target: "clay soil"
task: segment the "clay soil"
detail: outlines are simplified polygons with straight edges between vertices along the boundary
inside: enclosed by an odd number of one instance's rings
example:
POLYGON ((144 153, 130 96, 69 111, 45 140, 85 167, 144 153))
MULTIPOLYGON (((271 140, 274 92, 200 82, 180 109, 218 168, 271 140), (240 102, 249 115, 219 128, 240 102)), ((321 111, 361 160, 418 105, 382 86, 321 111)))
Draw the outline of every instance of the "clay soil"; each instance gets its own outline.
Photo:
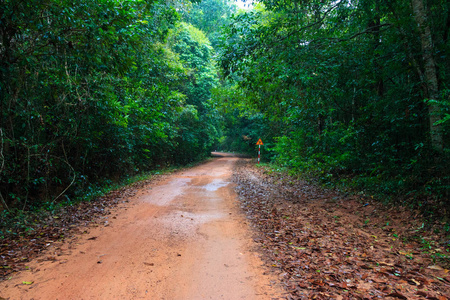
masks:
MULTIPOLYGON (((79 233, 61 242, 50 241, 45 246, 46 250, 38 254, 35 259, 22 264, 21 271, 8 274, 0 284, 0 299, 241 299, 278 299, 282 297, 281 291, 274 282, 274 278, 263 266, 244 215, 240 211, 233 185, 230 181, 233 166, 239 158, 221 157, 196 167, 170 175, 143 185, 129 195, 122 195, 120 204, 101 217, 101 221, 81 229, 79 233)), ((6 254, 15 253, 15 249, 9 249, 6 254)))
POLYGON ((19 238, 4 239, 0 246, 0 277, 0 299, 277 299, 450 299, 450 278, 447 259, 438 259, 439 255, 448 252, 448 235, 432 233, 443 226, 438 223, 427 229, 419 214, 399 206, 386 207, 368 196, 344 194, 327 190, 264 167, 256 167, 252 161, 216 153, 216 158, 204 164, 169 175, 158 176, 151 180, 112 193, 95 201, 64 209, 61 213, 47 218, 43 224, 36 224, 33 233, 21 233, 19 238))

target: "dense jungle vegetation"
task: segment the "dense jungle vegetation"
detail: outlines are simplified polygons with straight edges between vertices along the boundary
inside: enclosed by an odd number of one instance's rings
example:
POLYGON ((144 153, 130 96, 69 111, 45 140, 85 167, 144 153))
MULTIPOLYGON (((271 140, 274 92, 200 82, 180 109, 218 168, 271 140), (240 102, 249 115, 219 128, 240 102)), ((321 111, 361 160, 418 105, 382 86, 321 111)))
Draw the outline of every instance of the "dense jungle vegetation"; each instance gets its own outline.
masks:
POLYGON ((78 1, 32 0, 6 1, 0 3, 0 102, 0 177, 0 199, 4 210, 27 209, 50 203, 70 202, 76 198, 90 193, 100 186, 120 180, 127 176, 171 165, 184 164, 206 157, 220 133, 219 116, 211 97, 211 89, 219 81, 213 57, 214 51, 204 32, 186 22, 192 9, 191 2, 86 0, 78 1))
POLYGON ((448 217, 450 182, 450 75, 449 43, 450 20, 450 2, 443 0, 337 0, 262 0, 249 9, 239 9, 232 0, 205 0, 200 2, 152 0, 0 0, 0 202, 5 212, 34 209, 43 205, 69 203, 105 185, 133 175, 169 166, 185 164, 206 158, 211 150, 235 151, 255 154, 257 138, 263 138, 263 159, 301 175, 318 179, 323 183, 352 189, 381 200, 423 209, 426 214, 438 213, 448 217))
POLYGON ((261 0, 252 10, 235 15, 226 30, 220 52, 220 63, 224 76, 233 86, 219 94, 223 101, 233 104, 246 117, 234 121, 238 128, 247 128, 245 135, 252 138, 251 144, 255 143, 258 135, 263 138, 268 159, 295 172, 316 178, 325 183, 350 188, 368 196, 375 196, 380 200, 420 208, 427 214, 439 211, 444 216, 449 216, 450 166, 449 148, 450 62, 449 55, 450 5, 449 1, 433 0, 387 1, 382 0, 330 1, 261 0), (253 108, 253 113, 249 114, 243 106, 253 108))

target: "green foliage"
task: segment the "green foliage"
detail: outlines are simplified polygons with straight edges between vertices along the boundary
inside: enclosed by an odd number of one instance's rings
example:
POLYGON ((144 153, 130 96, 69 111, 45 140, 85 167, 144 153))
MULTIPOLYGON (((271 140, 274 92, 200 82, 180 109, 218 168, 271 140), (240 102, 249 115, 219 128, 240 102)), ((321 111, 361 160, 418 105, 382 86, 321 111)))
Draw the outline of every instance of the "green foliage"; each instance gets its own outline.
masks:
POLYGON ((168 44, 178 56, 187 73, 187 77, 177 85, 178 90, 186 96, 186 107, 180 110, 179 114, 175 120, 179 134, 176 140, 180 146, 177 150, 177 155, 179 160, 185 163, 204 157, 210 150, 215 141, 218 137, 218 117, 213 103, 211 100, 211 89, 215 87, 218 81, 216 70, 212 58, 212 54, 213 50, 210 45, 209 41, 203 32, 191 25, 186 23, 180 23, 171 33, 168 40, 168 44))
POLYGON ((253 10, 235 15, 222 40, 220 50, 220 64, 225 77, 237 83, 248 107, 255 108, 264 114, 270 128, 270 137, 274 138, 274 160, 282 165, 319 178, 324 182, 342 182, 359 190, 364 189, 385 199, 395 197, 408 200, 412 206, 422 205, 436 209, 447 206, 450 193, 448 144, 449 140, 448 105, 448 72, 450 65, 445 53, 448 49, 448 27, 446 21, 449 5, 432 0, 427 11, 433 21, 428 23, 432 30, 436 63, 439 71, 439 99, 425 100, 430 92, 421 60, 423 54, 416 21, 410 5, 400 1, 312 1, 301 2, 295 1, 263 1, 253 10), (435 124, 440 124, 443 133, 444 151, 435 151, 432 142, 434 133, 430 130, 431 106, 439 106, 444 116, 435 124))
POLYGON ((192 5, 192 9, 184 11, 183 16, 182 16, 185 21, 191 24, 205 33, 214 48, 215 48, 222 34, 220 28, 229 24, 231 15, 237 11, 237 7, 234 1, 224 0, 204 0, 192 5))
POLYGON ((214 137, 212 146, 214 150, 233 151, 244 153, 255 153, 255 143, 259 137, 267 136, 267 128, 264 116, 256 110, 252 110, 246 101, 246 97, 239 88, 229 82, 217 80, 218 69, 205 58, 210 57, 215 59, 218 45, 220 40, 223 36, 223 31, 230 23, 230 17, 237 11, 237 7, 233 1, 223 0, 206 0, 193 5, 190 9, 182 10, 182 19, 192 24, 181 24, 174 32, 175 41, 169 41, 184 63, 185 67, 190 68, 189 77, 194 78, 193 83, 180 88, 188 97, 187 103, 195 105, 201 115, 204 111, 210 116, 210 120, 202 120, 203 124, 214 124, 214 137), (199 100, 208 106, 198 105, 199 100), (201 99, 211 99, 211 101, 205 101, 201 99), (195 48, 198 52, 192 52, 195 48), (209 42, 211 40, 212 49, 209 42), (205 43, 206 39, 210 40, 205 43))
MULTIPOLYGON (((239 87, 235 85, 224 85, 212 90, 212 100, 216 103, 222 119, 222 137, 213 148, 220 151, 233 152, 254 155, 256 152, 256 147, 255 145, 259 138, 264 138, 268 137, 269 130, 264 115, 255 110, 250 107, 245 95, 239 87)), ((264 159, 266 159, 266 155, 263 155, 264 159)))
POLYGON ((116 181, 122 177, 168 165, 188 162, 205 156, 214 139, 215 128, 211 105, 207 103, 210 97, 209 90, 214 84, 210 45, 201 32, 188 26, 191 40, 190 51, 197 53, 196 60, 189 61, 179 49, 167 42, 179 19, 179 15, 172 5, 163 1, 83 1, 28 0, 24 1, 3 1, 0 11, 0 136, 0 198, 2 207, 8 209, 17 208, 22 209, 48 202, 55 203, 82 195, 88 188, 106 180, 116 181), (196 147, 184 159, 177 154, 187 140, 196 147), (194 137, 188 137, 188 132, 195 132, 194 137))

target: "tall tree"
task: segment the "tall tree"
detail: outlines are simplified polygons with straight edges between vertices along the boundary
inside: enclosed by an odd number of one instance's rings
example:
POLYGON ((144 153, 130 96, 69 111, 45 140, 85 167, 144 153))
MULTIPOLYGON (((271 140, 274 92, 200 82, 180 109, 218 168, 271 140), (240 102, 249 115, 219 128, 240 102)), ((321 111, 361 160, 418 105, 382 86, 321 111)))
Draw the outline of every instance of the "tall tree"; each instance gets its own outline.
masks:
POLYGON ((180 155, 184 157, 189 161, 195 159, 195 155, 202 155, 209 151, 217 138, 217 118, 214 105, 211 101, 211 89, 215 87, 218 81, 216 69, 212 60, 213 50, 208 39, 203 32, 192 25, 182 22, 172 31, 168 40, 168 44, 178 56, 187 71, 187 77, 185 81, 178 86, 179 91, 185 95, 187 107, 183 110, 182 117, 178 126, 182 129, 179 138, 179 143, 183 145, 180 155))
POLYGON ((434 45, 428 18, 428 14, 425 8, 423 0, 412 0, 411 2, 420 37, 422 49, 422 53, 424 64, 425 84, 427 92, 429 105, 430 134, 433 147, 442 152, 444 146, 443 143, 443 134, 441 126, 438 122, 442 119, 441 110, 437 103, 439 100, 439 88, 436 64, 434 58, 434 45))

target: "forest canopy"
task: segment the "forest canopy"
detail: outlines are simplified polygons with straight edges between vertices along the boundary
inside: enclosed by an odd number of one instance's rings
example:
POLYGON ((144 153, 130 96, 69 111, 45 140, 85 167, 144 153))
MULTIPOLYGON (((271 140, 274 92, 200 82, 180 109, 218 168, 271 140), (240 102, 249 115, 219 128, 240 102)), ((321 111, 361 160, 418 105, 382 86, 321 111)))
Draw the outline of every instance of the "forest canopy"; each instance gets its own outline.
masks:
POLYGON ((325 184, 358 192, 432 212, 448 215, 450 183, 450 119, 449 58, 450 4, 443 0, 338 0, 265 0, 253 3, 250 9, 239 9, 233 1, 223 0, 186 1, 104 0, 59 1, 53 0, 2 0, 0 10, 0 201, 3 209, 31 209, 46 203, 68 202, 102 185, 119 181, 128 176, 168 166, 185 164, 203 159, 214 149, 254 154, 256 140, 263 138, 263 160, 302 176, 315 179, 325 184))
MULTIPOLYGON (((301 174, 307 174, 324 182, 347 186, 376 196, 385 201, 396 199, 414 207, 438 207, 447 215, 450 180, 449 173, 449 79, 450 63, 449 56, 450 5, 447 1, 433 0, 387 1, 362 0, 320 1, 262 0, 253 9, 233 16, 231 25, 226 28, 220 52, 220 62, 225 78, 237 84, 240 92, 238 103, 244 103, 263 114, 265 128, 258 133, 266 142, 270 160, 301 174)), ((257 136, 253 134, 252 143, 256 142, 257 136)))
POLYGON ((180 9, 188 9, 192 4, 161 1, 103 1, 5 0, 0 5, 0 136, 1 140, 0 199, 4 209, 15 207, 26 209, 47 202, 69 201, 100 184, 117 180, 125 176, 174 164, 185 164, 208 156, 211 146, 218 137, 217 115, 209 101, 210 90, 218 79, 211 59, 212 49, 206 36, 193 26, 181 23, 180 9))

